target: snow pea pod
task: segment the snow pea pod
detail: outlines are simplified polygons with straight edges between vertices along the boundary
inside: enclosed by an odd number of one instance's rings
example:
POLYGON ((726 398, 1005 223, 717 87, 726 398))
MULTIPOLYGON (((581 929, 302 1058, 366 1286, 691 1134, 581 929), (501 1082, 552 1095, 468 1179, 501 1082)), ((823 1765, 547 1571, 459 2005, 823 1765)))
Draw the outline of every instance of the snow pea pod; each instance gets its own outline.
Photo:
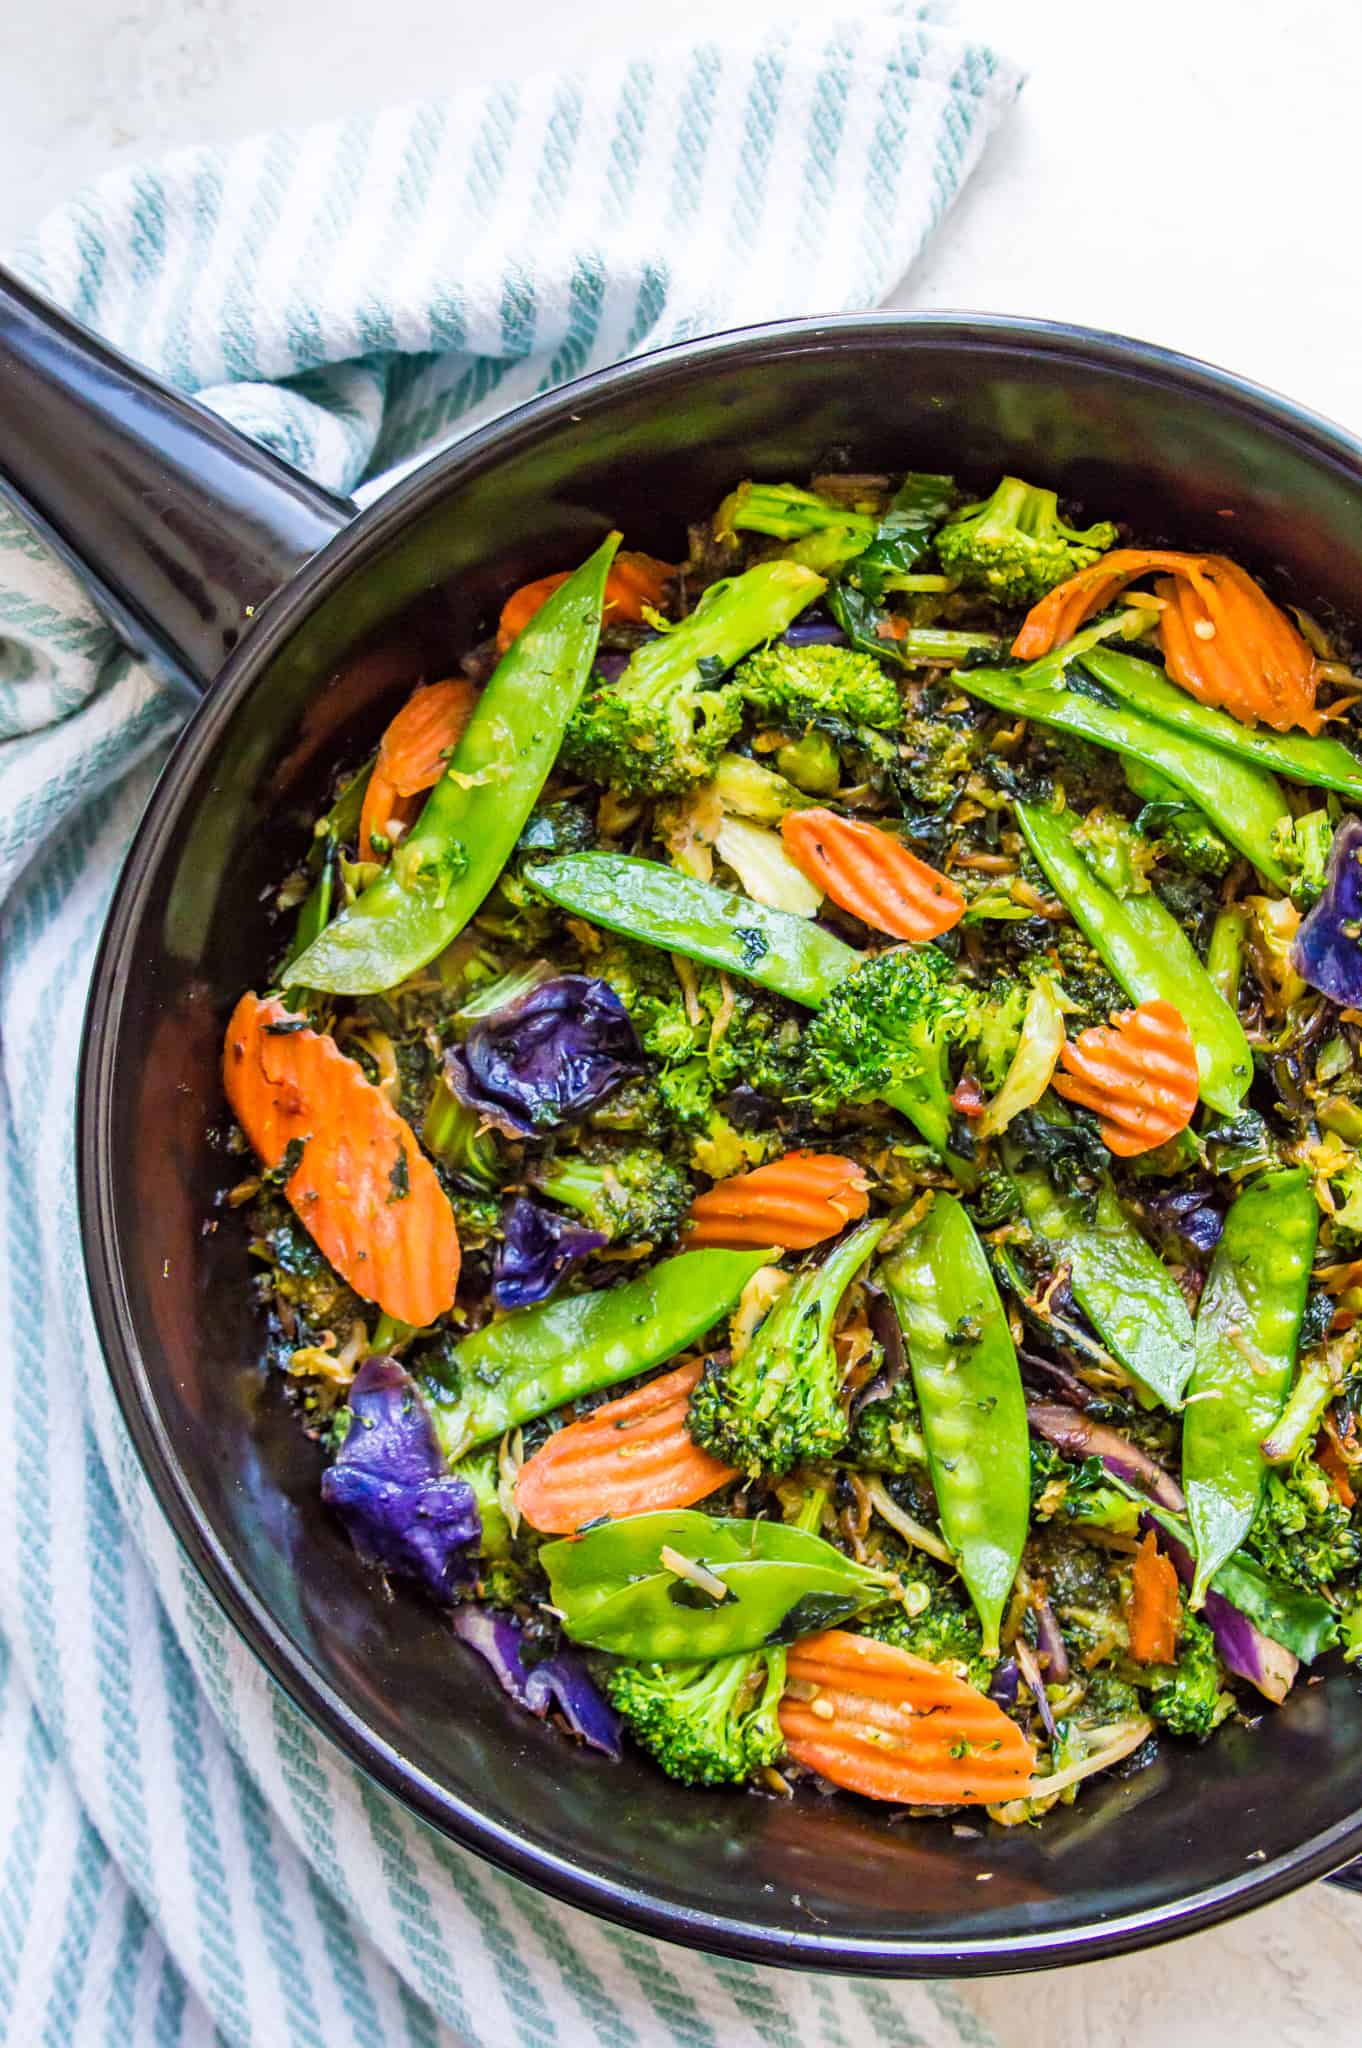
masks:
POLYGON ((1036 805, 1018 803, 1015 812, 1028 846, 1071 915, 1133 1003, 1159 998, 1171 1002, 1186 1022, 1196 1047, 1202 1099, 1222 1115, 1234 1115, 1253 1077, 1250 1047, 1235 1013, 1211 981, 1185 934, 1153 890, 1120 899, 1095 877, 1073 840, 1080 821, 1073 813, 1058 814, 1036 805))
POLYGON ((750 1277, 776 1254, 766 1250, 738 1252, 707 1249, 676 1255, 625 1285, 544 1302, 485 1325, 454 1346, 447 1364, 429 1367, 425 1385, 438 1438, 451 1459, 574 1398, 614 1385, 670 1358, 703 1335, 735 1304, 750 1277))
POLYGON ((1265 1173, 1246 1188, 1230 1209, 1208 1273, 1197 1316, 1195 1365, 1189 1391, 1182 1444, 1182 1476, 1196 1556, 1192 1603, 1199 1606, 1209 1583, 1249 1532, 1262 1497, 1267 1468, 1260 1447, 1279 1418, 1289 1391, 1317 1233, 1318 1211, 1307 1172, 1296 1168, 1265 1173))
POLYGON ((690 1509, 628 1517, 544 1546, 538 1554, 549 1578, 551 1600, 570 1639, 632 1658, 656 1661, 703 1659, 785 1643, 836 1624, 888 1597, 883 1575, 860 1565, 817 1536, 791 1523, 715 1517, 690 1509), (673 1567, 678 1564, 697 1566, 727 1588, 722 1597, 673 1567))
POLYGON ((1167 726, 1299 783, 1331 789, 1362 803, 1362 762, 1336 739, 1294 733, 1282 735, 1263 727, 1247 727, 1225 711, 1201 703, 1169 680, 1160 667, 1129 655, 1103 649, 1082 655, 1082 664, 1095 678, 1128 703, 1167 726))
POLYGON ((1232 845, 1245 855, 1268 881, 1285 890, 1288 881, 1274 850, 1274 830, 1291 817, 1283 791, 1269 772, 1206 744, 1123 703, 1104 702, 1065 686, 1061 675, 1052 686, 1034 679, 1029 669, 993 670, 959 670, 952 679, 962 690, 999 709, 1075 735, 1128 757, 1156 772, 1184 792, 1232 845))
POLYGON ((1193 1324, 1183 1293, 1160 1258, 1125 1213, 1109 1181, 1103 1181, 1091 1211, 1079 1198, 1056 1190, 1043 1172, 1021 1168, 1009 1157, 1009 1168, 1031 1230, 1050 1244, 1069 1267, 1073 1293, 1112 1355, 1130 1372, 1142 1390, 1172 1410, 1178 1408, 1194 1363, 1193 1324))
POLYGON ((926 1215, 878 1269, 903 1329, 942 1528, 980 1619, 985 1655, 997 1655, 1001 1616, 1011 1592, 1028 1529, 1030 1462, 1025 1394, 1007 1320, 985 1254, 965 1210, 954 1198, 938 1193, 926 1215))
POLYGON ((426 964, 458 935, 493 887, 556 759, 565 729, 590 673, 599 637, 605 579, 620 537, 613 533, 552 595, 504 656, 482 694, 444 775, 433 789, 415 826, 398 847, 384 873, 291 964, 290 977, 305 987, 346 994, 367 994, 391 988, 426 964))
POLYGON ((744 895, 687 877, 660 863, 624 855, 583 852, 536 865, 526 877, 538 891, 562 909, 637 940, 731 972, 813 1008, 854 969, 863 956, 808 919, 769 908, 744 895))

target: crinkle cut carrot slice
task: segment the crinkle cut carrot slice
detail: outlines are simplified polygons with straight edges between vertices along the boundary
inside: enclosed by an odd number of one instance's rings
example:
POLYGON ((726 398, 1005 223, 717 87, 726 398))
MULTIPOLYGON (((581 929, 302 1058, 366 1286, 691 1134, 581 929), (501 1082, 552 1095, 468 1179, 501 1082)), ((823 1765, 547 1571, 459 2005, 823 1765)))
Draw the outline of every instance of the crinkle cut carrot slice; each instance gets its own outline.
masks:
POLYGON ((1188 1125, 1200 1094, 1196 1048, 1184 1019, 1172 1004, 1158 998, 1114 1016, 1111 1027, 1090 1028, 1061 1049, 1060 1060, 1065 1072, 1055 1076, 1053 1085, 1059 1094, 1098 1115, 1103 1142, 1119 1157, 1133 1157, 1165 1143, 1188 1125))
POLYGON ((844 818, 821 806, 785 814, 780 828, 787 851, 805 876, 836 904, 872 927, 900 940, 921 943, 954 928, 963 914, 967 902, 959 886, 921 860, 893 835, 861 821, 844 818))
POLYGON ((688 1507, 729 1483, 737 1474, 691 1440, 686 1427, 687 1402, 703 1368, 697 1361, 660 1376, 621 1399, 606 1404, 551 1436, 521 1467, 515 1486, 516 1506, 533 1528, 549 1534, 570 1535, 602 1514, 618 1517, 688 1507))
POLYGON ((846 1224, 864 1216, 869 1205, 864 1172, 855 1162, 837 1155, 795 1151, 752 1171, 722 1181, 694 1200, 689 1215, 686 1247, 757 1248, 768 1245, 788 1250, 805 1250, 840 1232, 846 1224))
POLYGON ((788 1654, 787 1681, 793 1689, 780 1704, 780 1719, 790 1757, 838 1785, 875 1799, 922 1805, 993 1804, 1019 1795, 1032 1777, 1033 1752, 1020 1728, 988 1696, 951 1673, 900 1648, 842 1630, 830 1630, 795 1643, 788 1654))
POLYGON ((408 1125, 330 1036, 315 1032, 278 1002, 247 993, 238 1003, 228 1026, 224 1050, 224 1087, 235 1117, 267 1169, 279 1169, 295 1146, 300 1157, 284 1188, 287 1199, 331 1265, 360 1295, 397 1320, 418 1328, 432 1324, 453 1305, 460 1267, 460 1248, 451 1205, 408 1125))

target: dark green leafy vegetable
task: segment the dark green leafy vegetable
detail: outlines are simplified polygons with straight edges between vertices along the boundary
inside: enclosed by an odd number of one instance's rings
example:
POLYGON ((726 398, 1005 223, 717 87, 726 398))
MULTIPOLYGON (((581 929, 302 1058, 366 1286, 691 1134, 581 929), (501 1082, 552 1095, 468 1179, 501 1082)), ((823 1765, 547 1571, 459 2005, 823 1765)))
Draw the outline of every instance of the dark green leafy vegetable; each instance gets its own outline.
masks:
POLYGON ((1011 1170, 1028 1224, 1069 1268, 1074 1296, 1111 1352, 1149 1395, 1171 1408, 1179 1407, 1194 1361, 1192 1320, 1182 1293, 1168 1269, 1126 1215, 1105 1172, 1101 1177, 1091 1203, 1053 1187, 1043 1173, 1022 1169, 1018 1153, 1011 1170))

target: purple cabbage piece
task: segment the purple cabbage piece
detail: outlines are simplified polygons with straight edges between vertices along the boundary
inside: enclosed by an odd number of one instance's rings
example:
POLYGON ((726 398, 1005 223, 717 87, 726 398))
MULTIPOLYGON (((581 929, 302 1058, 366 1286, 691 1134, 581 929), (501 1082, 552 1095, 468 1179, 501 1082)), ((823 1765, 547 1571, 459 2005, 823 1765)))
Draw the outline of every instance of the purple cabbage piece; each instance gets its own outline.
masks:
POLYGON ((361 1559, 417 1581, 436 1599, 446 1602, 476 1574, 471 1552, 481 1538, 481 1519, 472 1487, 449 1473, 418 1391, 400 1364, 392 1357, 376 1356, 365 1360, 349 1389, 348 1402, 352 1418, 345 1441, 321 1480, 322 1499, 340 1516, 361 1559))
MULTIPOLYGON (((1212 1588, 1207 1590, 1202 1613, 1212 1631, 1220 1657, 1231 1674, 1243 1678, 1274 1704, 1282 1704, 1290 1691, 1299 1670, 1299 1661, 1293 1652, 1264 1633, 1231 1602, 1212 1588)), ((1142 1529, 1155 1528, 1183 1584, 1190 1586, 1194 1578, 1194 1561, 1189 1551, 1179 1540, 1149 1518, 1141 1516, 1142 1529)))
POLYGON ((471 1605, 458 1607, 451 1620, 455 1633, 488 1664, 505 1692, 520 1705, 541 1720, 555 1704, 571 1730, 583 1743, 616 1760, 621 1755, 620 1720, 599 1694, 582 1659, 575 1652, 563 1651, 527 1667, 523 1657, 523 1640, 519 1626, 508 1616, 471 1605))
POLYGON ((610 1242, 604 1234, 588 1229, 570 1217, 544 1207, 527 1196, 517 1196, 504 1213, 503 1233, 494 1268, 491 1292, 493 1303, 504 1311, 526 1307, 548 1298, 565 1272, 610 1242))
POLYGON ((1091 1408, 1102 1404, 1102 1397, 1070 1370, 1057 1362, 1020 1348, 1018 1355, 1022 1378, 1025 1385, 1037 1392, 1057 1397, 1059 1401, 1079 1411, 1085 1412, 1091 1408))
POLYGON ((530 1137, 584 1117, 623 1080, 640 1069, 644 1059, 634 1028, 620 999, 605 980, 568 973, 549 978, 515 996, 495 1012, 473 1024, 463 1045, 446 1054, 446 1075, 457 1097, 509 1137, 530 1137))
POLYGON ((1129 1484, 1138 1487, 1164 1508, 1179 1513, 1185 1509, 1185 1499, 1179 1484, 1146 1453, 1114 1429, 1059 1403, 1029 1402, 1026 1412, 1031 1429, 1074 1460, 1097 1456, 1106 1470, 1129 1484))
POLYGON ((1225 1213, 1206 1189, 1189 1188, 1161 1192, 1143 1198, 1143 1207, 1150 1222, 1158 1233, 1179 1247, 1202 1257, 1213 1251, 1223 1231, 1225 1213))
POLYGON ((1046 1693, 1046 1677, 1042 1672, 1035 1654, 1022 1638, 1018 1637, 1014 1645, 1014 1653, 1020 1673, 1031 1691, 1051 1745, 1057 1741, 1057 1731, 1053 1709, 1046 1693))
POLYGON ((987 1695, 1006 1711, 1010 1711, 1016 1704, 1020 1680, 1020 1671, 1014 1658, 1009 1657, 998 1664, 993 1673, 987 1695))
POLYGON ((618 682, 630 660, 629 654, 622 652, 605 652, 597 655, 594 667, 594 677, 611 684, 618 682))
POLYGON ((796 622, 787 628, 783 636, 784 642, 793 647, 820 645, 846 645, 848 636, 843 629, 830 620, 805 619, 796 622))
POLYGON ((1342 1006, 1362 1006, 1362 821, 1351 817, 1340 826, 1333 840, 1323 893, 1296 933, 1292 955, 1294 967, 1306 982, 1342 1006))
POLYGON ((872 1334, 881 1346, 882 1362, 878 1370, 852 1400, 850 1407, 850 1420, 854 1422, 866 1406, 889 1398, 908 1367, 905 1347, 898 1316, 888 1295, 881 1288, 871 1285, 866 1288, 867 1317, 872 1334))
POLYGON ((1211 1628, 1221 1657, 1229 1672, 1248 1681, 1271 1702, 1280 1705, 1289 1694, 1299 1670, 1299 1659, 1288 1649, 1263 1633, 1252 1621, 1220 1594, 1207 1590, 1203 1613, 1211 1628))
POLYGON ((1048 1598, 1042 1598, 1035 1608, 1038 1650, 1047 1658, 1046 1674, 1048 1681, 1063 1684, 1070 1676, 1070 1666, 1066 1647, 1055 1615, 1048 1598))

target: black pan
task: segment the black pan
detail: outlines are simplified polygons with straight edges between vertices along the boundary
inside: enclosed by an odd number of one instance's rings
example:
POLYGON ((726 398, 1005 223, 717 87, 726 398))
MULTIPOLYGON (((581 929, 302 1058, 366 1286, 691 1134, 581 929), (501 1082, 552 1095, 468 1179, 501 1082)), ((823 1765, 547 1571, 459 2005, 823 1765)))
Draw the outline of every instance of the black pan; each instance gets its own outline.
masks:
POLYGON ((1039 1828, 957 1835, 949 1824, 902 1825, 854 1799, 777 1801, 682 1791, 633 1758, 611 1766, 508 1706, 434 1612, 405 1597, 385 1606, 317 1499, 319 1459, 258 1373, 243 1242, 230 1230, 200 1232, 222 1169, 204 1134, 223 1113, 216 1067, 225 1012, 273 949, 263 907, 337 758, 370 745, 408 686, 485 630, 502 595, 524 578, 580 558, 610 524, 651 552, 674 554, 685 515, 707 510, 737 476, 798 477, 844 454, 857 466, 943 468, 989 479, 1006 465, 1183 545, 1222 544, 1323 612, 1362 610, 1362 447, 1338 429, 1234 377, 1120 338, 995 317, 873 317, 777 325, 684 345, 591 377, 473 434, 360 515, 146 378, 17 286, 0 279, 0 466, 11 492, 94 584, 124 633, 203 692, 150 804, 116 894, 90 994, 78 1119, 80 1192, 94 1310, 123 1414, 157 1495, 211 1592, 289 1695, 370 1775, 454 1839, 558 1897, 670 1939, 756 1960, 894 1975, 1014 1970, 1114 1953, 1206 1925, 1337 1869, 1362 1850, 1362 1697, 1342 1668, 1202 1750, 1170 1744, 1150 1770, 1098 1784, 1039 1828))

